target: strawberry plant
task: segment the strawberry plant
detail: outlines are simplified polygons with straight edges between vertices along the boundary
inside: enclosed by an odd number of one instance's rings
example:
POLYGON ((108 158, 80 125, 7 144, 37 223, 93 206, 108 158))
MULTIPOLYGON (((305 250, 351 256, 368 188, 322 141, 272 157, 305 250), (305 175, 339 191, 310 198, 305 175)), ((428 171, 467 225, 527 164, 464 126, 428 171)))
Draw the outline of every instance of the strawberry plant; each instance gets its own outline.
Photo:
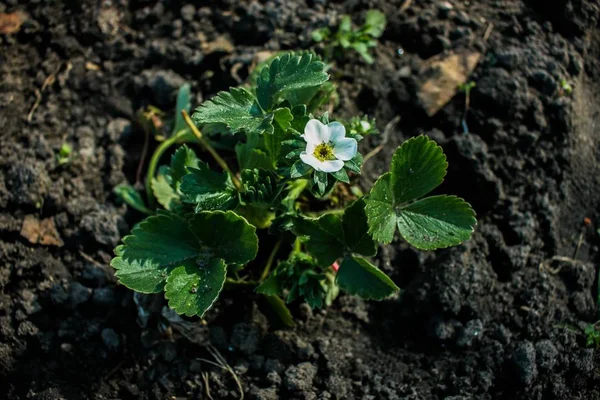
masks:
MULTIPOLYGON (((381 300, 399 291, 395 283, 368 258, 376 255, 379 245, 392 242, 396 233, 417 249, 429 250, 454 246, 470 238, 475 222, 475 215, 468 203, 458 197, 445 195, 425 196, 442 183, 447 167, 446 157, 436 143, 424 136, 411 138, 395 151, 389 171, 382 175, 368 194, 358 197, 349 188, 361 173, 363 161, 358 145, 363 135, 375 130, 368 121, 354 120, 346 124, 330 120, 329 114, 318 114, 319 101, 315 101, 328 79, 324 63, 311 52, 281 54, 258 72, 255 85, 248 89, 240 87, 219 93, 199 106, 190 118, 184 108, 173 137, 164 140, 171 145, 179 145, 168 165, 148 170, 152 196, 162 208, 146 205, 139 194, 121 189, 126 199, 139 210, 153 214, 138 224, 116 249, 112 265, 121 284, 141 293, 164 293, 170 307, 181 314, 202 316, 217 299, 225 286, 255 288, 289 323, 289 312, 283 303, 299 299, 316 308, 332 304, 339 290, 368 299, 381 300), (189 145, 193 143, 204 151, 201 158, 189 145)), ((165 145, 156 150, 165 153, 165 145)))

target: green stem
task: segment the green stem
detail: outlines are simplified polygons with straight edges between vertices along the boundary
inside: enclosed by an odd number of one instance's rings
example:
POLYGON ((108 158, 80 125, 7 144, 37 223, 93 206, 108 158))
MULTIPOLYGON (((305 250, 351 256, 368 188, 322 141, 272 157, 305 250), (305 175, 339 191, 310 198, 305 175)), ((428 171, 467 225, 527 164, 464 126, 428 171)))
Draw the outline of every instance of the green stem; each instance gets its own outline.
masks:
POLYGON ((226 285, 230 287, 253 287, 258 286, 259 282, 253 281, 236 280, 231 278, 227 278, 226 281, 226 285))
POLYGON ((212 156, 215 160, 221 167, 225 171, 230 175, 233 183, 237 190, 241 192, 243 188, 241 183, 237 177, 231 170, 227 164, 220 156, 217 152, 207 140, 205 140, 201 132, 195 125, 185 110, 182 110, 181 113, 183 117, 185 122, 192 132, 198 141, 212 156))
POLYGON ((263 271, 259 280, 259 282, 263 282, 267 277, 269 274, 271 268, 275 259, 277 253, 282 243, 281 239, 277 241, 270 254, 265 267, 263 271))
POLYGON ((182 139, 187 131, 183 130, 172 136, 163 141, 155 150, 149 163, 145 184, 146 193, 150 206, 153 206, 155 202, 155 198, 152 189, 152 181, 155 176, 156 171, 159 162, 162 156, 171 146, 175 144, 182 139))

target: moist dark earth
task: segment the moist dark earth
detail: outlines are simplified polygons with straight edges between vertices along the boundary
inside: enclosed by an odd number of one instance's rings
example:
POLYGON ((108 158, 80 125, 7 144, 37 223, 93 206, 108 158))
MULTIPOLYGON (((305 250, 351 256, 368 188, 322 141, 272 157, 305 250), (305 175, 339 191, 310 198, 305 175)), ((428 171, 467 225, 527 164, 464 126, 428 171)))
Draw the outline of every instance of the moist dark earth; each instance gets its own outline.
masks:
POLYGON ((597 320, 600 206, 600 5, 592 0, 411 1, 206 1, 193 4, 179 1, 7 1, 0 3, 0 12, 24 11, 28 16, 18 32, 0 36, 0 391, 6 399, 241 399, 235 373, 245 399, 600 399, 600 351, 586 345, 583 328, 597 320), (477 211, 478 223, 472 240, 452 249, 419 253, 397 239, 373 260, 404 290, 395 298, 375 303, 342 294, 330 309, 313 311, 304 304, 291 305, 298 326, 284 330, 269 322, 251 292, 226 293, 204 320, 180 319, 166 310, 163 297, 139 296, 118 285, 108 264, 115 245, 142 216, 119 202, 111 190, 120 183, 135 183, 145 138, 135 113, 151 104, 171 114, 178 86, 191 82, 195 105, 221 91, 246 79, 258 52, 311 48, 310 31, 334 23, 346 12, 358 23, 370 7, 384 11, 389 21, 371 67, 350 52, 330 70, 341 97, 332 117, 370 114, 386 134, 368 139, 360 150, 364 153, 384 142, 383 151, 366 163, 362 183, 366 189, 386 169, 393 152, 405 139, 424 133, 440 143, 448 156, 450 170, 441 191, 465 197, 477 211), (460 92, 432 118, 426 114, 418 96, 426 59, 467 50, 481 52, 481 59, 469 79, 477 83, 471 92, 467 134, 462 124, 466 96, 460 92), (20 233, 27 215, 53 223, 63 247, 43 241, 34 245, 20 233), (56 155, 64 142, 74 147, 68 164, 59 164, 56 155), (232 371, 214 365, 217 352, 224 358, 232 371), (560 82, 573 86, 569 94, 560 82))

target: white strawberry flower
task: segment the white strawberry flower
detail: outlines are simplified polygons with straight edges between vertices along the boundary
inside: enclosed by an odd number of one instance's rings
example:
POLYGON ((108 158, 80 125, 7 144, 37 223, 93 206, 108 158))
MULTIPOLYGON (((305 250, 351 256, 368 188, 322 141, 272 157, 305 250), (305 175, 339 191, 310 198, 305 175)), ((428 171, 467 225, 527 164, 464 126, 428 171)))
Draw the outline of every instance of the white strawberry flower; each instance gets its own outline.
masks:
POLYGON ((333 122, 325 125, 316 119, 311 119, 306 125, 304 133, 301 137, 307 142, 306 150, 300 154, 301 160, 316 170, 329 173, 336 172, 342 169, 345 161, 351 160, 357 154, 357 142, 354 138, 345 138, 346 132, 345 128, 340 122, 333 122))

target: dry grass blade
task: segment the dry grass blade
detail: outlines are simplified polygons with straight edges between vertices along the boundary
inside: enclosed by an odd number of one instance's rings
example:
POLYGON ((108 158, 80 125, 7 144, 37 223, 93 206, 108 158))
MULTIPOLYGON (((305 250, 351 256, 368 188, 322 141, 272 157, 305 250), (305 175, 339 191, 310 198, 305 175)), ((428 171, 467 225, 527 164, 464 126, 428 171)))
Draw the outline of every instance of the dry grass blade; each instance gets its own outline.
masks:
POLYGON ((216 361, 215 362, 202 358, 197 359, 202 361, 214 366, 222 369, 230 373, 237 385, 240 395, 239 399, 242 400, 244 399, 244 393, 243 388, 241 382, 239 378, 235 372, 216 348, 209 344, 206 348, 216 361))
POLYGON ((210 392, 209 378, 208 373, 204 372, 202 372, 202 377, 205 387, 205 392, 208 399, 213 400, 214 400, 210 392))

